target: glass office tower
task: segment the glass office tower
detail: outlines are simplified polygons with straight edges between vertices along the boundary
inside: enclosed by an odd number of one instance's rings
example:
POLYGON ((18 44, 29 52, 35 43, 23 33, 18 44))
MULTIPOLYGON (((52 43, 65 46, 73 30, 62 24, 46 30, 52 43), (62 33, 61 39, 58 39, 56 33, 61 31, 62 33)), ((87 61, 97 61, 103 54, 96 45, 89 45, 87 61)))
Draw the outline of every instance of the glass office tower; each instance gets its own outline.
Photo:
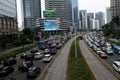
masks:
POLYGON ((24 21, 24 27, 26 28, 27 27, 32 28, 36 26, 35 23, 36 25, 36 20, 37 18, 41 18, 41 0, 24 0, 22 1, 23 3, 23 7, 24 21))

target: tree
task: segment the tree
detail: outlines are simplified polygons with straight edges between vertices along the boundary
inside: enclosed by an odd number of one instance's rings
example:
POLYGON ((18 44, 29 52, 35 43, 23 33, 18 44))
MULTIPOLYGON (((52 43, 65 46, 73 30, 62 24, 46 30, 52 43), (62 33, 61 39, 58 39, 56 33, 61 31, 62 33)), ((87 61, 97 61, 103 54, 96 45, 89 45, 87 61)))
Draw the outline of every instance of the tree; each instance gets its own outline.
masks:
POLYGON ((29 28, 25 28, 24 30, 23 28, 23 35, 25 35, 27 39, 33 41, 34 39, 34 35, 35 35, 33 31, 29 28))

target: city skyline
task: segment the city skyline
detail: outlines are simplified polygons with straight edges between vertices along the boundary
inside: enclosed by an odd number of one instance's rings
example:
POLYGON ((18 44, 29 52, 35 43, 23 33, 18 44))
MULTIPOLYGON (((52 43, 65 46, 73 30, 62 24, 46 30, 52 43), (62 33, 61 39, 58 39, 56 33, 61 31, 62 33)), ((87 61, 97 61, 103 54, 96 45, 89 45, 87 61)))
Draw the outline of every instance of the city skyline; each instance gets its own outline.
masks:
POLYGON ((89 12, 99 12, 100 11, 105 12, 106 11, 106 7, 110 7, 110 0, 101 0, 103 1, 99 0, 89 0, 91 1, 87 0, 78 0, 79 6, 78 5, 80 11, 81 10, 85 9, 89 12))

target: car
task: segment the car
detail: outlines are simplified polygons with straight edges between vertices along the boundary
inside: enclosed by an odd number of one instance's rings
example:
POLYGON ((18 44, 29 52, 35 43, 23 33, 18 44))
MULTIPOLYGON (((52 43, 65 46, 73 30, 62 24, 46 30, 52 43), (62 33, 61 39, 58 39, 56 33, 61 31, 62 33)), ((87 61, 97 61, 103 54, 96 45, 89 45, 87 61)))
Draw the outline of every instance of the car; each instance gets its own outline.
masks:
POLYGON ((43 61, 45 62, 49 62, 53 59, 52 58, 51 54, 48 54, 44 55, 43 61))
POLYGON ((13 77, 5 77, 7 78, 3 78, 2 80, 17 80, 13 77))
POLYGON ((105 51, 106 49, 107 48, 103 46, 102 48, 101 46, 102 51, 105 51))
POLYGON ((113 55, 114 53, 112 49, 110 48, 106 48, 105 52, 109 55, 113 55))
POLYGON ((21 60, 22 59, 26 59, 25 58, 28 53, 24 53, 20 55, 21 60))
POLYGON ((33 49, 32 48, 31 53, 35 53, 39 51, 37 49, 33 49))
POLYGON ((113 69, 120 73, 120 61, 114 61, 114 63, 112 65, 113 69))
POLYGON ((40 59, 44 56, 43 52, 38 52, 34 54, 34 59, 40 59))
POLYGON ((98 54, 103 51, 99 48, 96 48, 96 53, 98 54))
POLYGON ((60 49, 62 47, 62 43, 58 43, 57 45, 57 49, 60 49))
POLYGON ((14 58, 11 58, 4 60, 3 63, 4 66, 11 66, 17 63, 17 60, 14 58))
POLYGON ((32 53, 30 53, 25 56, 25 60, 29 61, 29 60, 33 61, 34 57, 34 54, 32 53))
POLYGON ((6 67, 1 67, 0 70, 0 77, 4 77, 8 75, 13 72, 14 72, 14 68, 11 66, 4 66, 6 67))
POLYGON ((27 77, 30 78, 35 78, 40 74, 41 70, 39 67, 30 67, 27 73, 27 77))
POLYGON ((44 54, 49 54, 50 53, 50 49, 47 48, 44 50, 44 54))
POLYGON ((28 71, 29 68, 33 66, 33 62, 31 61, 26 61, 22 62, 22 63, 18 65, 18 70, 21 71, 28 71))
POLYGON ((106 52, 100 52, 99 55, 101 58, 106 59, 107 59, 108 55, 107 57, 107 54, 104 53, 106 52))
POLYGON ((50 49, 50 54, 53 55, 57 53, 57 48, 54 48, 50 49))

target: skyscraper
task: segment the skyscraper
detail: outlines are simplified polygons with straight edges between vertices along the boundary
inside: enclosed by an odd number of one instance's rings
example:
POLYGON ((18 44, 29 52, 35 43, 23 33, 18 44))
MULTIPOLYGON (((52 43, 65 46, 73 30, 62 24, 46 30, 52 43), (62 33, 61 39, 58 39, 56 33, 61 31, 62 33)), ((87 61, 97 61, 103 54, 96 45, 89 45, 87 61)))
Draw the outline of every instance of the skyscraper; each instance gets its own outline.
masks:
POLYGON ((95 19, 99 20, 99 29, 102 29, 102 27, 105 23, 105 14, 102 12, 99 12, 95 13, 95 19))
POLYGON ((110 7, 107 7, 106 10, 106 23, 109 23, 110 22, 112 18, 111 11, 110 7))
POLYGON ((55 16, 57 19, 58 17, 61 23, 60 30, 68 30, 68 18, 69 20, 68 16, 67 7, 68 9, 67 2, 69 1, 65 0, 45 0, 45 9, 48 10, 55 10, 55 16))
POLYGON ((90 23, 91 19, 94 19, 94 13, 87 13, 87 17, 88 29, 93 29, 91 25, 91 21, 90 23))
POLYGON ((87 22, 87 10, 80 10, 79 15, 81 23, 81 29, 88 29, 87 22))
POLYGON ((23 1, 22 5, 23 3, 23 7, 24 21, 24 27, 26 28, 27 27, 32 28, 36 26, 35 24, 37 23, 35 23, 37 18, 41 18, 41 0, 23 0, 22 3, 23 1))
POLYGON ((110 10, 111 8, 112 17, 116 16, 120 16, 120 0, 110 0, 110 10))
POLYGON ((79 24, 78 19, 78 4, 77 0, 72 0, 72 19, 73 23, 77 24, 75 26, 79 27, 78 26, 78 22, 79 24))
POLYGON ((16 0, 0 0, 0 35, 4 34, 5 35, 17 34, 18 32, 17 17, 17 13, 16 0))

